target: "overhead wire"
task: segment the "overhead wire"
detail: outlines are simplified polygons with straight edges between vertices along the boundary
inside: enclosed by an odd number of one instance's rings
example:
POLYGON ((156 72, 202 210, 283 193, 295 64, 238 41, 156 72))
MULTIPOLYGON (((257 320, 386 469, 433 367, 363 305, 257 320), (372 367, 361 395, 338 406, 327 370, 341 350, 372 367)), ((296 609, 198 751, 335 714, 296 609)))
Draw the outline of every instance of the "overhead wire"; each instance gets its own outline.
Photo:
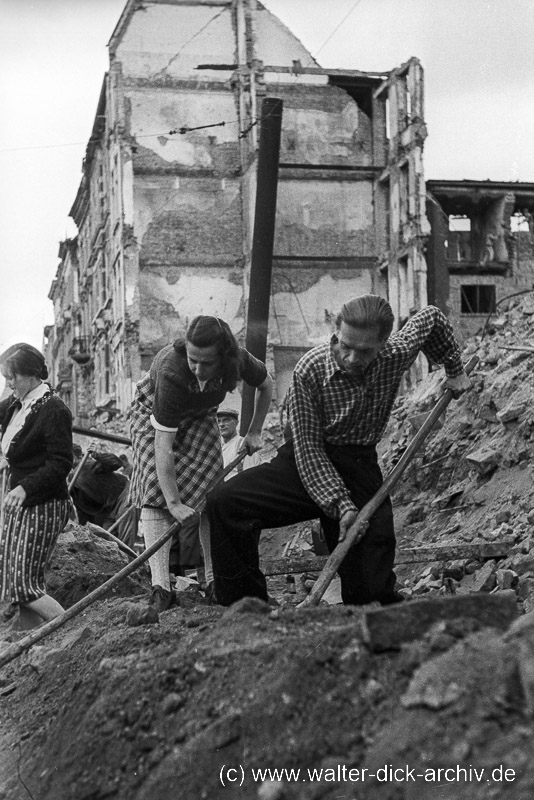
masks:
MULTIPOLYGON (((134 140, 149 138, 155 138, 163 136, 173 136, 178 134, 183 135, 198 130, 215 127, 229 126, 237 123, 240 121, 236 119, 195 126, 182 125, 170 130, 161 131, 142 134, 130 135, 134 140)), ((84 141, 50 144, 31 145, 19 147, 0 148, 0 153, 30 150, 58 148, 84 145, 88 146, 101 140, 101 136, 91 137, 84 141)), ((252 128, 260 122, 259 118, 255 120, 239 133, 238 138, 244 138, 252 128)))
POLYGON ((315 52, 314 57, 317 57, 321 51, 332 38, 338 30, 353 12, 362 0, 356 0, 352 7, 336 26, 332 32, 329 35, 323 42, 317 51, 315 52))

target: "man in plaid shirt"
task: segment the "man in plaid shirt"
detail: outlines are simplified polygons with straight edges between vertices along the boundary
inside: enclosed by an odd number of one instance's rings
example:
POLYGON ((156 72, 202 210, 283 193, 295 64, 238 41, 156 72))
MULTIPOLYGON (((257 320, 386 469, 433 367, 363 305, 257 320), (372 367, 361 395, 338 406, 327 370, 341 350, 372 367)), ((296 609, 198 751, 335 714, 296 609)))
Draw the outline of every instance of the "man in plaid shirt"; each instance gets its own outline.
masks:
MULTIPOLYGON (((446 385, 457 397, 471 385, 463 369, 460 352, 449 321, 437 307, 429 306, 412 316, 400 331, 392 335, 394 319, 390 303, 375 295, 364 295, 345 303, 336 321, 336 331, 328 343, 315 347, 302 357, 295 368, 287 399, 291 435, 272 461, 247 471, 217 489, 209 498, 207 511, 210 519, 216 599, 225 606, 247 595, 267 600, 266 580, 259 568, 258 545, 261 529, 281 527, 310 519, 320 518, 330 552, 348 534, 355 523, 358 512, 378 490, 383 480, 377 461, 376 446, 384 432, 404 372, 413 364, 420 352, 445 367, 446 385)), ((395 591, 394 557, 395 541, 391 502, 388 498, 371 518, 367 531, 360 533, 339 568, 343 603, 364 604, 376 600, 385 605, 403 599, 395 591)))

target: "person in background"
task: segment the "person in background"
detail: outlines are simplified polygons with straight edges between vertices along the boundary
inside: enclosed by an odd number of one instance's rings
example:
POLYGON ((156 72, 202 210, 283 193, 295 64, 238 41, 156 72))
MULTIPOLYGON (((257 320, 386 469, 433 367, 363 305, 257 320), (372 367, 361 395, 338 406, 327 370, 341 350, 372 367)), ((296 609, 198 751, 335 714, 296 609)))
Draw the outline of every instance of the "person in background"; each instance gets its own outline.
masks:
MULTIPOLYGON (((217 412, 217 420, 221 437, 223 462, 224 468, 235 459, 242 448, 243 439, 239 434, 237 429, 239 414, 237 410, 230 408, 219 408, 217 412)), ((243 469, 242 462, 226 476, 225 481, 236 475, 243 469)))
MULTIPOLYGON (((70 491, 80 524, 93 523, 107 530, 118 523, 114 531, 115 535, 131 548, 134 546, 137 528, 136 512, 134 507, 129 505, 130 482, 123 472, 124 462, 122 458, 110 452, 98 451, 91 451, 78 474, 70 491)), ((75 468, 83 457, 82 448, 77 444, 73 445, 75 468)))
POLYGON ((46 592, 44 569, 59 534, 67 523, 71 506, 68 493, 67 478, 72 465, 72 420, 70 411, 46 382, 48 372, 43 355, 35 348, 25 343, 20 343, 0 356, 0 369, 12 394, 0 403, 1 459, 0 463, 3 491, 2 523, 0 533, 0 597, 19 610, 18 626, 23 629, 34 627, 61 614, 64 608, 46 592))
MULTIPOLYGON (((238 345, 227 323, 217 317, 201 315, 194 318, 188 327, 184 338, 166 346, 156 356, 149 371, 138 383, 131 409, 131 430, 133 453, 132 498, 140 510, 140 526, 147 548, 156 542, 175 520, 181 524, 178 535, 182 551, 192 552, 191 541, 198 543, 206 534, 198 530, 198 508, 222 470, 222 457, 219 432, 215 411, 228 392, 233 391, 239 379, 256 388, 254 413, 243 445, 250 454, 262 447, 261 429, 272 398, 272 381, 264 364, 238 345)), ((169 557, 171 542, 167 541, 149 560, 153 585, 150 603, 159 611, 169 608, 177 599, 170 588, 169 557)), ((197 565, 201 560, 198 545, 197 565)))
MULTIPOLYGON (((446 386, 457 396, 471 385, 462 365, 461 354, 449 321, 438 308, 430 305, 412 316, 400 330, 392 335, 394 317, 389 302, 376 295, 363 295, 344 304, 336 320, 336 329, 329 341, 308 351, 296 365, 288 393, 290 436, 272 461, 243 472, 209 494, 206 512, 209 518, 216 601, 226 606, 248 595, 268 601, 266 580, 259 567, 258 546, 261 529, 280 527, 311 519, 320 519, 330 553, 355 527, 359 510, 375 495, 383 482, 375 449, 385 429, 404 372, 413 364, 420 352, 446 368, 446 386)), ((339 568, 343 603, 359 605, 377 601, 384 605, 403 599, 395 590, 394 556, 395 541, 391 500, 387 498, 370 520, 367 532, 361 530, 339 568)))
MULTIPOLYGON (((217 412, 217 417, 221 438, 223 462, 224 467, 231 463, 243 450, 243 444, 244 438, 238 434, 239 413, 236 409, 225 406, 219 408, 217 412)), ((229 480, 243 470, 259 464, 259 454, 256 453, 251 456, 247 456, 226 476, 225 480, 229 480)))
MULTIPOLYGON (((91 451, 75 480, 74 485, 71 489, 71 496, 78 515, 79 522, 83 525, 87 522, 92 522, 104 528, 114 523, 116 519, 114 512, 119 498, 128 487, 128 480, 122 473, 118 472, 122 467, 122 463, 119 457, 112 453, 100 451, 91 451)), ((83 449, 76 443, 73 447, 75 468, 83 458, 83 449)))
POLYGON ((122 453, 122 454, 118 455, 122 465, 122 472, 129 480, 131 477, 133 469, 131 463, 130 463, 126 454, 122 453))
MULTIPOLYGON (((239 411, 229 406, 223 406, 217 410, 217 420, 221 437, 223 467, 227 467, 242 452, 246 452, 243 445, 244 439, 238 432, 239 411)), ((202 512, 200 520, 200 531, 204 561, 203 565, 197 572, 201 588, 205 591, 209 603, 214 603, 214 578, 211 557, 211 552, 209 528, 209 522, 206 514, 202 512)), ((246 455, 225 478, 225 482, 242 471, 260 463, 258 451, 250 455, 246 455)))

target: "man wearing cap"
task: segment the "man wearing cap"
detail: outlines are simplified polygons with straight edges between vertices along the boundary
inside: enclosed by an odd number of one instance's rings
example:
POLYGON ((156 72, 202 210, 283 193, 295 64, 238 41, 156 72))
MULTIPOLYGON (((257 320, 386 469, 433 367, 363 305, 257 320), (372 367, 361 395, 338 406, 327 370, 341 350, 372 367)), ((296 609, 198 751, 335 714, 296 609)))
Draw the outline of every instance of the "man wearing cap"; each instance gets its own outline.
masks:
MULTIPOLYGON (((230 407, 220 407, 217 413, 217 417, 221 438, 223 460, 224 468, 236 458, 243 442, 243 438, 238 434, 237 427, 239 415, 238 411, 230 407)), ((242 469, 242 462, 227 475, 226 480, 238 474, 242 469)))

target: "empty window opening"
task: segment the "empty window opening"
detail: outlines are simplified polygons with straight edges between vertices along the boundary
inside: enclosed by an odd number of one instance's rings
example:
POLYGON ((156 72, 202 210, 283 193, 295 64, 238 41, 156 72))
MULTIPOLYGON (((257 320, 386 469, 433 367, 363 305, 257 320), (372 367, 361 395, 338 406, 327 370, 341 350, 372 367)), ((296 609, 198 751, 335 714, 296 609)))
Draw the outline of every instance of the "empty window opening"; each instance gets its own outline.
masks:
POLYGON ((410 315, 415 309, 414 283, 413 280, 413 269, 407 257, 398 261, 399 301, 399 327, 408 319, 410 315))
POLYGON ((399 173, 399 183, 400 205, 399 211, 401 225, 409 221, 409 192, 410 188, 409 181, 409 167, 407 163, 401 166, 399 173))
POLYGON ((406 85, 406 95, 405 93, 406 101, 406 124, 410 124, 412 117, 412 100, 411 93, 408 87, 406 85))
POLYGON ((472 260, 471 219, 464 215, 449 215, 448 219, 449 235, 447 241, 447 260, 456 262, 467 261, 472 260))
POLYGON ((496 303, 496 289, 495 285, 463 285, 461 288, 461 314, 486 314, 495 311, 496 303))
POLYGON ((520 212, 515 212, 510 218, 511 233, 525 232, 529 232, 529 225, 528 220, 524 214, 520 212))
POLYGON ((469 217, 462 215, 449 215, 448 219, 449 221, 449 231, 471 231, 471 220, 469 217))

